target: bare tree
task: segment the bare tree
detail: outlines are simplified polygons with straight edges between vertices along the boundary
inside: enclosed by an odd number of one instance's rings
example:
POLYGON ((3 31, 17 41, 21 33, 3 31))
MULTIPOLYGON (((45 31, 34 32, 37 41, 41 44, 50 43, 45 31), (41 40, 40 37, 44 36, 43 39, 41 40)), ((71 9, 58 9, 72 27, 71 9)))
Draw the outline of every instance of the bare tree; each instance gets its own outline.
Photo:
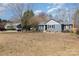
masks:
POLYGON ((79 31, 79 9, 77 9, 73 17, 73 31, 75 32, 79 31))
POLYGON ((10 3, 12 4, 8 4, 8 7, 12 13, 13 16, 11 17, 14 18, 19 19, 21 21, 22 16, 24 11, 24 4, 20 4, 10 3))
MULTIPOLYGON (((31 4, 26 3, 28 4, 22 3, 10 3, 12 4, 8 4, 8 7, 12 13, 12 15, 13 15, 11 19, 13 19, 18 20, 21 24, 22 25, 22 19, 24 12, 31 8, 31 4)), ((22 26, 22 27, 23 27, 24 26, 22 26)))
POLYGON ((44 13, 40 13, 39 15, 35 16, 34 16, 29 20, 29 24, 32 24, 37 25, 42 22, 48 21, 49 20, 48 16, 44 13))

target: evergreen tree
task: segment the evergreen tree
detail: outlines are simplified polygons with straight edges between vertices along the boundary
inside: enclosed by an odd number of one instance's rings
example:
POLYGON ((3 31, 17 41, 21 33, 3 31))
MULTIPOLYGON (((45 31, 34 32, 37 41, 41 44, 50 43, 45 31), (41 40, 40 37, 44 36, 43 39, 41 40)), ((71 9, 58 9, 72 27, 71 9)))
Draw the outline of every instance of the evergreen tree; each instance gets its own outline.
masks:
POLYGON ((22 23, 23 29, 25 29, 28 30, 26 29, 30 30, 31 24, 30 26, 29 21, 34 15, 34 14, 32 10, 28 10, 24 12, 22 19, 22 23))

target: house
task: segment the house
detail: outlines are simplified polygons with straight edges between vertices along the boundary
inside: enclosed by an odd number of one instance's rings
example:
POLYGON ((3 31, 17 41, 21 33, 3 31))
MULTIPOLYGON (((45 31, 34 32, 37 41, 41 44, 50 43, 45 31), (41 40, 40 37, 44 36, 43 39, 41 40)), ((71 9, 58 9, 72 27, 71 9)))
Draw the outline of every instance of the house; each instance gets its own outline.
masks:
POLYGON ((51 32, 55 31, 53 32, 61 32, 61 24, 53 20, 48 20, 47 22, 43 22, 38 25, 38 30, 41 31, 45 32, 46 31, 51 32))
POLYGON ((5 29, 8 30, 13 30, 14 28, 13 24, 11 23, 6 23, 5 25, 5 29))
POLYGON ((65 30, 71 31, 72 27, 72 24, 67 24, 61 23, 53 19, 49 20, 45 22, 43 22, 39 24, 38 25, 38 31, 47 32, 45 31, 50 32, 60 32, 67 31, 65 30))
POLYGON ((6 23, 5 28, 7 30, 20 30, 21 28, 21 24, 19 23, 6 23))

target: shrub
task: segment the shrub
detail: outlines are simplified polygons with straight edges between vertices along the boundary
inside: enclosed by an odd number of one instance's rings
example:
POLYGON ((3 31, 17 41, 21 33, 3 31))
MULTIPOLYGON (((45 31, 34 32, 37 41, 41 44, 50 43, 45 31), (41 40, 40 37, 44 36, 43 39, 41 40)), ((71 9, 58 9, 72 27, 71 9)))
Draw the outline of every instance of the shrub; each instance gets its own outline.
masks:
POLYGON ((76 33, 77 34, 79 35, 79 30, 77 30, 76 33))
POLYGON ((63 31, 66 33, 71 32, 68 30, 63 31))

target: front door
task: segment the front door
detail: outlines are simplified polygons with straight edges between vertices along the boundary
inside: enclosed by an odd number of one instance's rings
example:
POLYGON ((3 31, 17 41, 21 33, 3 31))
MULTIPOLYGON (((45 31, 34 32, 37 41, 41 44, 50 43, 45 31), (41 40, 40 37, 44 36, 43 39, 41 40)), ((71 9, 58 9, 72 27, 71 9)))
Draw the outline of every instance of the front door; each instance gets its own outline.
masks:
POLYGON ((45 25, 45 30, 47 30, 47 25, 45 25))
POLYGON ((61 24, 62 33, 64 30, 64 24, 61 24))

